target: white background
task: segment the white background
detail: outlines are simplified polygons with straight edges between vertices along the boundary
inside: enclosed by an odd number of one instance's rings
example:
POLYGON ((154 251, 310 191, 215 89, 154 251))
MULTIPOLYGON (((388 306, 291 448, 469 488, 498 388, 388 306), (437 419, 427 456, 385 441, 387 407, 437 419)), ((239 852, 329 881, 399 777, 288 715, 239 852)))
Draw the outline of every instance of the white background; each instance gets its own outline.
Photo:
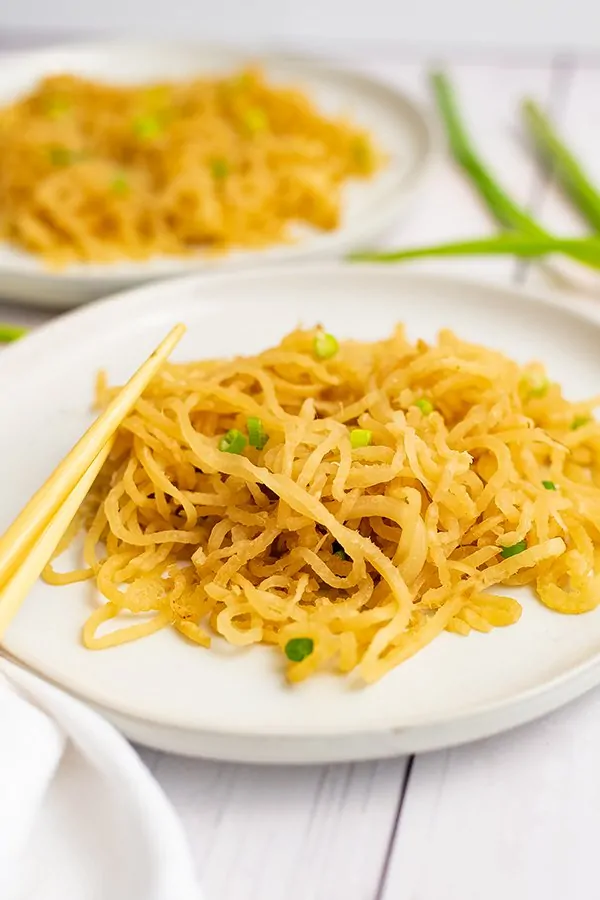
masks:
POLYGON ((600 4, 595 0, 293 0, 130 0, 0 0, 0 28, 54 29, 61 32, 103 30, 184 34, 208 38, 319 44, 378 41, 415 48, 484 47, 600 51, 600 4))

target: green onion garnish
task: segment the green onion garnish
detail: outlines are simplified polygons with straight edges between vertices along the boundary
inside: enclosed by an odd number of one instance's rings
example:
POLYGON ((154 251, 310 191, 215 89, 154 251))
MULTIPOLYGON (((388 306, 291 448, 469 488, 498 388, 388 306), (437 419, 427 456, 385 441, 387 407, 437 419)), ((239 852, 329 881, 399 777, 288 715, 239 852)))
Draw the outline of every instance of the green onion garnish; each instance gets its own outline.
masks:
POLYGON ((316 334, 313 343, 313 347, 314 355, 319 359, 324 360, 329 359, 336 355, 339 349, 339 344, 337 340, 334 336, 319 329, 316 334))
POLYGON ((160 135, 163 131, 161 124, 156 116, 148 115, 136 117, 133 123, 133 130, 135 135, 142 140, 152 140, 160 135))
POLYGON ((295 638, 288 641, 285 646, 285 653, 288 659, 293 662, 300 662, 312 654, 314 647, 314 641, 310 638, 295 638))
POLYGON ((352 449, 356 449, 369 446, 372 441, 372 431, 365 429, 352 429, 350 433, 350 440, 352 449))
POLYGON ((590 416, 580 415, 574 418, 570 426, 570 430, 576 430, 585 425, 591 421, 590 416))
POLYGON ((420 409, 423 415, 428 415, 434 411, 434 406, 432 402, 426 398, 421 398, 416 400, 414 404, 416 406, 420 409))
POLYGON ((246 128, 253 134, 259 133, 265 130, 268 125, 268 121, 264 112, 260 108, 252 107, 245 110, 243 117, 243 122, 246 128))
POLYGON ((211 160, 210 165, 212 176, 217 180, 221 180, 227 177, 230 172, 230 167, 226 160, 221 158, 216 158, 211 160))
POLYGON ((354 161, 361 170, 368 168, 371 158, 370 147, 365 137, 357 137, 352 144, 351 150, 354 161))
POLYGON ((9 343, 19 339, 27 333, 26 329, 21 327, 8 324, 0 324, 0 343, 9 343))
POLYGON ((556 484, 553 482, 549 480, 542 480, 542 484, 543 486, 546 490, 555 491, 557 490, 556 484))
POLYGON ((49 148, 48 153, 51 163, 56 166, 66 166, 73 162, 74 156, 73 151, 65 147, 59 146, 54 146, 49 148))
POLYGON ((257 417, 248 417, 247 422, 247 426, 250 445, 258 450, 262 450, 269 439, 269 437, 264 431, 261 419, 257 417))
POLYGON ((547 394, 550 384, 549 379, 544 379, 537 383, 530 385, 529 390, 529 396, 536 398, 542 398, 547 394))
POLYGON ((67 113, 71 108, 71 103, 67 98, 57 95, 48 98, 45 107, 46 114, 51 118, 58 119, 67 113))
POLYGON ((130 186, 127 177, 122 174, 118 174, 114 179, 111 184, 111 188, 112 192, 120 196, 126 195, 129 191, 130 186))
POLYGON ((247 440, 245 436, 237 429, 231 429, 220 439, 218 447, 220 451, 235 454, 241 454, 246 446, 247 440))
POLYGON ((524 539, 511 546, 506 546, 501 548, 501 554, 502 558, 506 559, 519 554, 523 552, 527 549, 527 541, 524 539))
POLYGON ((344 561, 350 561, 351 557, 347 554, 342 545, 335 539, 332 544, 332 554, 338 557, 344 561))

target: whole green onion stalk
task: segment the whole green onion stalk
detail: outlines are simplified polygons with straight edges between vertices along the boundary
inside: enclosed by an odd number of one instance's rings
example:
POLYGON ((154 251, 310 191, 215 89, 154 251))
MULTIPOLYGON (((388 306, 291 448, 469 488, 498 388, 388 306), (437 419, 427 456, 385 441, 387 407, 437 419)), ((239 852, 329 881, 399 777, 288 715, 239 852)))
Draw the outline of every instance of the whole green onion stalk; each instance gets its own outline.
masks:
POLYGON ((600 232, 600 195, 577 159, 567 147, 554 128, 551 122, 539 106, 530 100, 526 100, 522 107, 523 120, 528 134, 538 155, 576 208, 588 223, 596 232, 600 232))
POLYGON ((596 270, 600 269, 600 240, 594 237, 574 239, 556 237, 545 230, 507 194, 474 149, 460 116, 451 83, 445 74, 438 72, 432 74, 431 81, 438 108, 444 124, 453 158, 468 176, 493 215, 506 232, 489 238, 464 240, 384 252, 356 252, 349 257, 352 261, 395 262, 428 257, 486 255, 506 255, 532 259, 554 254, 567 255, 596 270))
POLYGON ((454 90, 447 76, 441 72, 433 72, 430 77, 433 92, 446 133, 451 153, 455 161, 469 177, 498 223, 505 228, 541 235, 547 234, 543 228, 523 209, 517 204, 512 199, 500 185, 490 170, 482 160, 474 148, 459 113, 454 90))
POLYGON ((381 252, 355 252, 348 257, 352 261, 360 261, 390 263, 428 257, 490 255, 508 255, 523 258, 537 258, 559 253, 573 256, 593 267, 600 269, 600 238, 563 238, 527 235, 512 232, 487 238, 466 240, 428 246, 381 252))
POLYGON ((26 334, 26 329, 21 327, 7 324, 0 324, 0 343, 9 343, 18 340, 26 334))

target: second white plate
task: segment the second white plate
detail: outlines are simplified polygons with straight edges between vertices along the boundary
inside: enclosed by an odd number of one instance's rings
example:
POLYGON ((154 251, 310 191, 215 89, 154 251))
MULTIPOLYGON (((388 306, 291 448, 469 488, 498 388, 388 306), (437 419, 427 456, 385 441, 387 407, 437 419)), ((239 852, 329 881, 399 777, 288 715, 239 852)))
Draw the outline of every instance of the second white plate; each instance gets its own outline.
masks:
POLYGON ((133 83, 163 79, 183 80, 198 75, 231 72, 252 61, 259 63, 272 81, 300 86, 326 114, 348 115, 370 131, 389 156, 389 164, 372 180, 355 182, 345 189, 342 225, 330 233, 306 232, 297 243, 260 250, 240 251, 216 258, 158 258, 144 262, 125 262, 111 265, 81 264, 56 273, 48 269, 39 259, 0 243, 0 296, 25 303, 69 307, 137 284, 193 271, 223 271, 313 257, 338 254, 362 245, 384 231, 406 208, 427 171, 432 155, 432 131, 424 113, 402 92, 358 72, 350 72, 309 59, 295 60, 275 55, 253 56, 247 52, 204 44, 109 43, 56 48, 8 57, 0 63, 0 106, 10 102, 52 73, 67 72, 110 82, 133 83))

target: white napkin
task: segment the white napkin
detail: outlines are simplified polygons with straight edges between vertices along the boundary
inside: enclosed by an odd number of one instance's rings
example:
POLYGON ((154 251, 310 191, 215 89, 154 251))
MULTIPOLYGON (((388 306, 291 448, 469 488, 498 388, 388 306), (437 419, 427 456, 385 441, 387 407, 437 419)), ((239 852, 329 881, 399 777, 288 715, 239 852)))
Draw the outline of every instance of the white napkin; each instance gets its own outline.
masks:
POLYGON ((193 867, 182 828, 163 793, 127 742, 103 719, 85 706, 11 663, 0 658, 0 900, 200 900, 193 867))

